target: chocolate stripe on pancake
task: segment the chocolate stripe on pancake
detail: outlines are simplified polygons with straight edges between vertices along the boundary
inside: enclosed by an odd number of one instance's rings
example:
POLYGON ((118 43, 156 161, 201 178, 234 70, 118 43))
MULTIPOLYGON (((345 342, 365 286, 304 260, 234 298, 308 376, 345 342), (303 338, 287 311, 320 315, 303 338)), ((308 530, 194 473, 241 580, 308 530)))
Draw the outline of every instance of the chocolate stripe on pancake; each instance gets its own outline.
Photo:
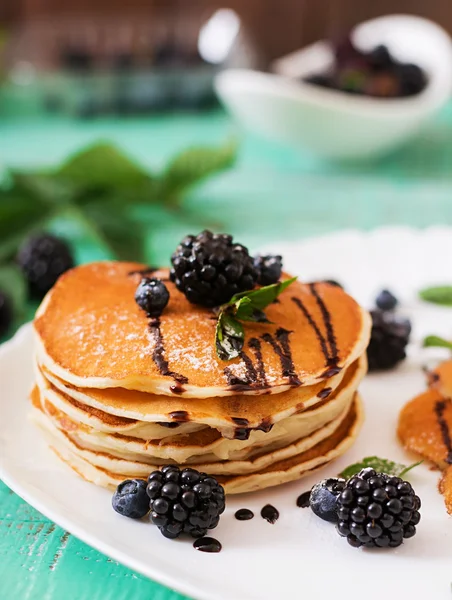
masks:
MULTIPOLYGON (((152 356, 154 362, 162 375, 165 376, 171 377, 180 384, 184 384, 188 383, 188 378, 169 369, 168 361, 165 359, 164 350, 163 336, 161 332, 160 322, 160 318, 154 318, 149 324, 149 328, 155 339, 155 347, 152 356)), ((182 391, 178 386, 174 391, 177 393, 181 393, 182 391)))
POLYGON ((290 341, 289 336, 291 332, 283 328, 279 328, 275 334, 276 340, 271 334, 267 333, 262 336, 263 340, 270 344, 274 351, 276 353, 280 360, 283 376, 288 378, 291 385, 294 386, 299 386, 303 384, 295 372, 290 345, 290 341))
POLYGON ((452 464, 452 442, 449 427, 447 422, 444 416, 446 405, 451 403, 451 399, 444 399, 436 402, 434 409, 437 419, 438 424, 440 428, 443 441, 445 446, 447 450, 447 455, 445 460, 448 464, 452 464))
POLYGON ((325 304, 322 299, 319 295, 314 282, 309 285, 311 292, 314 296, 319 307, 321 311, 323 320, 326 328, 327 334, 327 338, 330 352, 329 361, 331 365, 335 364, 339 361, 338 354, 337 343, 331 319, 331 315, 325 304))

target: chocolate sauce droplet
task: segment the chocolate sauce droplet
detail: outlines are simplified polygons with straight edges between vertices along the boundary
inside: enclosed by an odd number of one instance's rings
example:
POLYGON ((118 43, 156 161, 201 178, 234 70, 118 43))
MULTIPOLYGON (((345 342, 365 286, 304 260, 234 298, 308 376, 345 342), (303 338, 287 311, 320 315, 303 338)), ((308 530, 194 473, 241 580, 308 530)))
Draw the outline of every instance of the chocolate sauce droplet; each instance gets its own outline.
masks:
POLYGON ((185 411, 174 411, 168 414, 168 416, 175 421, 180 422, 188 422, 189 420, 189 416, 187 412, 185 411))
POLYGON ((308 508, 310 505, 310 501, 309 503, 311 491, 310 490, 301 494, 297 499, 296 503, 298 507, 303 508, 308 508))
POLYGON ((222 547, 220 542, 214 538, 208 537, 203 537, 196 539, 192 546, 197 550, 204 552, 211 553, 217 553, 221 551, 222 547))
POLYGON ((277 521, 279 517, 279 513, 277 509, 273 506, 269 504, 267 504, 262 508, 261 512, 261 516, 271 524, 273 524, 277 521))
POLYGON ((254 516, 254 514, 250 509, 244 508, 236 511, 235 516, 236 519, 240 521, 251 520, 254 516))
POLYGON ((318 397, 322 399, 326 399, 331 393, 332 392, 332 388, 330 387, 326 387, 317 394, 318 397))

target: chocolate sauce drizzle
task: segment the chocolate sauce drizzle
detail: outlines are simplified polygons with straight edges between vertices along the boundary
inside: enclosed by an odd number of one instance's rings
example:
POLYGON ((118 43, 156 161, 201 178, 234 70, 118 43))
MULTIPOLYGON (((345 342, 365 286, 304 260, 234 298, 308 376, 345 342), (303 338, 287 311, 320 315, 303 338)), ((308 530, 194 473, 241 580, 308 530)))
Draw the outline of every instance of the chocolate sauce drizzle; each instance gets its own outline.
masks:
POLYGON ((262 508, 261 512, 261 516, 271 524, 273 524, 277 521, 279 517, 279 513, 277 509, 273 506, 269 504, 267 504, 262 508))
POLYGON ((180 423, 176 422, 157 422, 157 424, 163 427, 172 429, 180 426, 180 423))
POLYGON ((318 392, 317 397, 319 397, 321 399, 325 399, 331 394, 332 390, 332 388, 330 387, 326 387, 318 392))
MULTIPOLYGON (((163 338, 161 331, 159 318, 153 318, 149 324, 149 328, 155 339, 155 346, 152 357, 160 373, 164 376, 171 377, 180 384, 185 384, 189 382, 187 377, 169 369, 168 361, 165 359, 164 352, 165 354, 163 338)), ((176 393, 180 393, 184 390, 181 390, 176 393)))
POLYGON ((178 423, 188 422, 189 420, 189 416, 187 412, 182 410, 180 411, 174 411, 168 414, 169 417, 178 423))
POLYGON ((443 441, 447 451, 447 455, 445 460, 448 464, 452 464, 452 442, 449 427, 447 422, 444 417, 444 413, 446 408, 446 403, 451 403, 450 399, 444 400, 436 401, 434 409, 440 429, 443 441))
POLYGON ((220 542, 214 538, 208 537, 197 538, 193 544, 193 547, 197 550, 204 552, 211 553, 217 553, 221 551, 222 547, 220 542))
POLYGON ((149 266, 143 269, 130 271, 127 276, 139 275, 143 277, 150 275, 151 275, 155 272, 161 270, 157 267, 151 266, 149 266))
POLYGON ((257 366, 256 365, 257 379, 257 383, 263 388, 268 387, 268 383, 266 378, 265 367, 262 354, 261 342, 258 338, 252 337, 248 343, 249 347, 253 350, 256 360, 257 366))
POLYGON ((291 351, 289 336, 291 332, 283 328, 278 328, 275 333, 275 337, 268 333, 263 334, 262 338, 265 342, 269 343, 280 360, 283 376, 288 378, 291 385, 294 386, 299 386, 303 384, 296 374, 291 351))
POLYGON ((312 283, 308 285, 311 293, 314 297, 322 315, 322 319, 326 332, 326 337, 322 332, 318 324, 305 305, 299 297, 292 297, 292 301, 296 304, 303 314, 314 331, 319 342, 323 354, 325 358, 327 369, 321 376, 325 378, 329 378, 339 373, 341 369, 337 364, 339 360, 336 336, 335 335, 330 313, 323 300, 320 296, 316 287, 316 283, 312 283))
POLYGON ((236 511, 235 515, 234 515, 236 519, 240 521, 249 520, 253 518, 254 514, 251 510, 246 508, 243 508, 236 511))
POLYGON ((310 505, 310 497, 311 491, 309 490, 299 495, 296 502, 297 507, 304 508, 308 508, 310 505))

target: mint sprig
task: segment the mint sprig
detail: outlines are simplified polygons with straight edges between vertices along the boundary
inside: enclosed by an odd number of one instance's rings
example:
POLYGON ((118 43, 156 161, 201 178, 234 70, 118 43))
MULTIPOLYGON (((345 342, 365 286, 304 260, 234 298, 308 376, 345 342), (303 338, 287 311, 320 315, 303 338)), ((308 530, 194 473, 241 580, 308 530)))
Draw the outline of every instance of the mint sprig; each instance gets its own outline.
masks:
POLYGON ((285 281, 234 295, 229 302, 220 307, 215 335, 215 344, 217 355, 222 360, 227 361, 238 357, 243 348, 245 337, 244 328, 240 321, 270 323, 263 310, 270 304, 290 285, 298 278, 294 277, 285 281))
POLYGON ((365 468, 372 468, 378 472, 399 477, 403 477, 411 470, 420 465, 423 461, 419 461, 408 466, 375 456, 363 458, 360 462, 352 464, 342 471, 338 476, 347 479, 348 479, 355 475, 365 468))
POLYGON ((445 339, 439 336, 433 335, 429 335, 424 338, 423 343, 423 347, 442 347, 447 349, 452 350, 452 342, 445 339))
POLYGON ((422 289, 419 293, 420 298, 425 301, 446 306, 452 306, 452 285, 444 285, 442 286, 435 286, 422 289))
POLYGON ((228 142, 218 147, 194 147, 186 149, 170 159, 160 172, 153 172, 110 142, 98 142, 76 152, 60 164, 44 170, 9 170, 0 183, 0 261, 8 260, 13 257, 22 241, 31 233, 37 230, 47 229, 54 221, 61 222, 61 216, 74 223, 111 258, 149 262, 144 242, 155 227, 155 214, 142 209, 147 205, 157 205, 173 210, 180 207, 185 193, 195 185, 213 175, 231 167, 235 161, 237 153, 236 143, 228 142))

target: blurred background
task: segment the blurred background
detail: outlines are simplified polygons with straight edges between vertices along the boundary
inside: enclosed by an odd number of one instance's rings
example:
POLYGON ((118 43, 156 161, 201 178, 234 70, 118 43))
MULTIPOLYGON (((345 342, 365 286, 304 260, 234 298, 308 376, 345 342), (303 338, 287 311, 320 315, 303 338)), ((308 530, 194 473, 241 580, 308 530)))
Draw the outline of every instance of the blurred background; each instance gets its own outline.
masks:
MULTIPOLYGON (((1 0, 0 9, 0 288, 16 296, 20 271, 28 278, 17 252, 43 231, 62 238, 75 263, 105 258, 132 258, 154 264, 167 264, 172 251, 183 236, 206 228, 229 232, 253 250, 280 239, 295 240, 344 228, 368 229, 384 225, 424 226, 447 223, 451 220, 452 106, 449 100, 452 77, 452 51, 448 32, 452 32, 452 5, 440 0, 366 3, 355 0, 255 0, 222 2, 218 0, 128 0, 83 0, 60 2, 53 0, 1 0), (429 20, 402 25, 408 32, 399 44, 396 21, 353 38, 356 24, 394 13, 416 15, 429 20), (298 52, 321 39, 328 42, 307 54, 298 52), (399 127, 398 140, 385 142, 399 127), (232 74, 223 86, 218 83, 224 75, 232 74), (335 156, 329 156, 325 149, 334 148, 335 156), (341 160, 342 148, 351 155, 341 160), (243 77, 236 82, 237 68, 243 77)), ((31 315, 35 304, 16 321, 31 315)))

